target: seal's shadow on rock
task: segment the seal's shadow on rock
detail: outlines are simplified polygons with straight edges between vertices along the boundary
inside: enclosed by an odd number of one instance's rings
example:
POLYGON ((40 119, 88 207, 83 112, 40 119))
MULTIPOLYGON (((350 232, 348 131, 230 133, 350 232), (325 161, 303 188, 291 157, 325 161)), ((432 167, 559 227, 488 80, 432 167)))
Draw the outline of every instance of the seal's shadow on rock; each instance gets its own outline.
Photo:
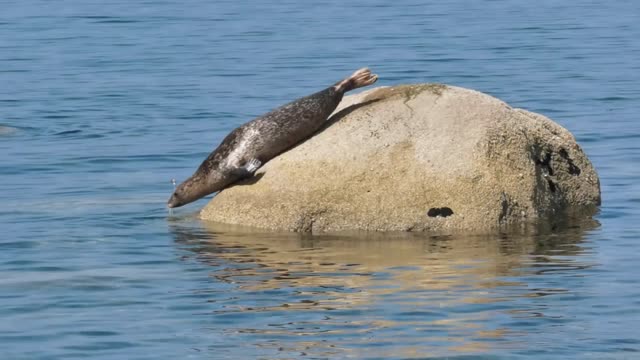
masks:
MULTIPOLYGON (((310 136, 304 139, 290 148, 285 151, 285 153, 293 149, 327 129, 348 115, 362 107, 369 105, 376 102, 380 101, 382 99, 374 99, 363 102, 355 104, 347 107, 339 111, 329 118, 323 126, 317 131, 310 136)), ((253 176, 249 178, 239 182, 233 184, 226 188, 230 188, 236 186, 243 186, 256 184, 264 176, 264 172, 258 172, 253 176)))
POLYGON ((262 173, 257 173, 255 174, 251 177, 244 180, 231 185, 226 188, 230 188, 235 186, 239 186, 252 185, 256 183, 264 176, 264 172, 260 172, 262 173))
POLYGON ((326 123, 315 133, 310 137, 299 143, 294 148, 305 141, 315 136, 321 132, 327 129, 339 121, 343 118, 362 107, 366 106, 379 101, 383 99, 377 98, 379 99, 374 99, 355 104, 347 107, 343 109, 336 113, 328 119, 326 123))

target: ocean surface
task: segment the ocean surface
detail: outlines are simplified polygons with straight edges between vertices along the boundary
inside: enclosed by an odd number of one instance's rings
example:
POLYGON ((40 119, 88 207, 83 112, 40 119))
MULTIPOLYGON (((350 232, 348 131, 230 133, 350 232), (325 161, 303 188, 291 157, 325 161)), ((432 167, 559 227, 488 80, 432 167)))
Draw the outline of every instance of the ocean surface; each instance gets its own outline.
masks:
POLYGON ((410 1, 292 1, 267 2, 194 0, 96 1, 0 1, 0 302, 0 359, 466 359, 640 359, 640 1, 410 1), (364 65, 380 75, 379 85, 436 81, 479 90, 519 107, 547 115, 573 132, 601 176, 603 204, 595 218, 541 235, 439 236, 416 234, 341 236, 239 232, 197 220, 195 215, 207 199, 169 213, 164 205, 172 190, 171 179, 184 180, 231 129, 281 104, 330 85, 364 65))

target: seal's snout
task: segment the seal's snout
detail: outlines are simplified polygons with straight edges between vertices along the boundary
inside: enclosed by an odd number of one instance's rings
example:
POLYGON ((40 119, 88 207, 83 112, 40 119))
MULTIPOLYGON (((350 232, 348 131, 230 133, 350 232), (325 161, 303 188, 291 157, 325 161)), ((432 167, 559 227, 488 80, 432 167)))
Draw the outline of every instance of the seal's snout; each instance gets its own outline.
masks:
POLYGON ((169 208, 173 208, 181 206, 179 198, 177 197, 175 193, 171 195, 171 196, 167 203, 167 207, 169 208))

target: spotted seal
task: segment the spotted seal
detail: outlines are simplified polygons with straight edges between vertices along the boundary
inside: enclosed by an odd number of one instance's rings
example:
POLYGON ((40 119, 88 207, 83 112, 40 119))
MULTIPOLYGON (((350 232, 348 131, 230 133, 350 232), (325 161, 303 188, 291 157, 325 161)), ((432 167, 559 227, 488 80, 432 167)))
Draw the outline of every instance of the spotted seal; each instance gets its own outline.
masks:
POLYGON ((173 208, 185 205, 212 193, 217 192, 242 179, 252 176, 261 165, 306 139, 319 129, 342 100, 344 93, 354 89, 370 85, 377 81, 377 76, 365 67, 358 70, 348 77, 323 90, 291 102, 261 116, 233 130, 222 142, 203 162, 193 175, 179 185, 169 199, 166 206, 173 208))

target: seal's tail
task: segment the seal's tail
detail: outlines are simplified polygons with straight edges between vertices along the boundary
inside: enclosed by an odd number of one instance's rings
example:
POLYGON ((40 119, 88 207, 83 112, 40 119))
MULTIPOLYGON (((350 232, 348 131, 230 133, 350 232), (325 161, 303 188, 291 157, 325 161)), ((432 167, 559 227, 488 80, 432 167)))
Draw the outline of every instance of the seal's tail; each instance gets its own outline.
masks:
POLYGON ((344 93, 354 89, 370 85, 376 82, 378 78, 376 74, 372 74, 368 68, 361 68, 355 72, 349 77, 335 84, 334 87, 336 90, 344 93))

